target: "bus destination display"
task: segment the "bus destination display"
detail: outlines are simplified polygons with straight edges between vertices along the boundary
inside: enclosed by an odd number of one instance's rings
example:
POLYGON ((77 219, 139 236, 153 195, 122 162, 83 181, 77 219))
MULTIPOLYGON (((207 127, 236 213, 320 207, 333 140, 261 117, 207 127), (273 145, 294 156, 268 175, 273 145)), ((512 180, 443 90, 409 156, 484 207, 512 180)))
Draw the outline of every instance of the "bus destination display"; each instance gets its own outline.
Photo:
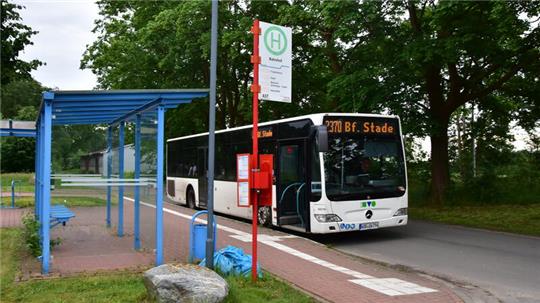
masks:
POLYGON ((367 120, 363 119, 361 120, 347 117, 339 118, 330 117, 332 118, 325 118, 324 125, 327 126, 327 130, 329 134, 360 134, 383 135, 393 135, 397 133, 396 121, 388 119, 373 119, 367 120))

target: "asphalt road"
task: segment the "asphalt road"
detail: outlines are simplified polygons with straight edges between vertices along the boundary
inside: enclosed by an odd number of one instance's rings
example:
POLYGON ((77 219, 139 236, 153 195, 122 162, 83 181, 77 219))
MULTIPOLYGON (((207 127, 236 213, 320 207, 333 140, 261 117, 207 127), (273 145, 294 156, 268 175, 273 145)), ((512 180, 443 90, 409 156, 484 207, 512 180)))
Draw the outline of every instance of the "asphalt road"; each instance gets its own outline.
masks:
POLYGON ((346 233, 337 235, 319 237, 314 239, 347 253, 391 264, 402 265, 456 281, 470 283, 488 291, 503 302, 540 302, 540 238, 523 236, 416 221, 410 223, 405 227, 385 229, 363 232, 346 233))

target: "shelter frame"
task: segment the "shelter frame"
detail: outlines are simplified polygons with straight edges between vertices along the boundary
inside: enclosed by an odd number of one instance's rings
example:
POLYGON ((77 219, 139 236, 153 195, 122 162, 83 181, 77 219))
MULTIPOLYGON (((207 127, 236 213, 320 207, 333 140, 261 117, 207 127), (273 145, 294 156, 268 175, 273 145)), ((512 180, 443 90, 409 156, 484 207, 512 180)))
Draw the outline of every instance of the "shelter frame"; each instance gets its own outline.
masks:
MULTIPOLYGON (((135 181, 140 181, 140 147, 141 117, 147 114, 157 115, 157 131, 156 142, 157 148, 156 179, 155 262, 157 266, 163 263, 163 201, 164 179, 164 139, 165 113, 167 109, 175 108, 180 104, 189 103, 194 99, 208 96, 208 89, 183 89, 179 90, 118 90, 102 91, 98 90, 88 91, 51 91, 43 93, 43 98, 36 123, 36 151, 35 214, 40 223, 40 237, 42 249, 41 262, 43 274, 48 274, 50 270, 50 221, 51 199, 51 159, 52 125, 108 125, 107 134, 107 155, 108 161, 107 180, 111 179, 112 127, 119 125, 120 129, 119 144, 123 147, 123 130, 125 123, 135 123, 135 181)), ((107 183, 107 199, 106 226, 111 227, 111 187, 118 186, 119 204, 117 234, 123 237, 123 184, 107 183)), ((140 201, 139 186, 135 185, 134 206, 135 210, 134 225, 134 249, 140 249, 139 223, 140 217, 140 201)), ((122 180, 123 170, 123 153, 119 155, 119 179, 122 180)))

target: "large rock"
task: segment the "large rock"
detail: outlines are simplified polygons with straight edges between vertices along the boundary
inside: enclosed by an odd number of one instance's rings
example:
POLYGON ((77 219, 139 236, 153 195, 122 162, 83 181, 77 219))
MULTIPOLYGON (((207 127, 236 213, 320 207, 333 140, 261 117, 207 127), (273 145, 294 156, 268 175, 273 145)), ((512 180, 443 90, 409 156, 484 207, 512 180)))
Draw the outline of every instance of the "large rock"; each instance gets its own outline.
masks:
POLYGON ((214 272, 204 267, 194 265, 180 264, 164 264, 149 270, 144 273, 144 282, 149 294, 160 302, 168 303, 173 302, 206 303, 217 303, 222 301, 228 294, 228 284, 224 279, 214 272))

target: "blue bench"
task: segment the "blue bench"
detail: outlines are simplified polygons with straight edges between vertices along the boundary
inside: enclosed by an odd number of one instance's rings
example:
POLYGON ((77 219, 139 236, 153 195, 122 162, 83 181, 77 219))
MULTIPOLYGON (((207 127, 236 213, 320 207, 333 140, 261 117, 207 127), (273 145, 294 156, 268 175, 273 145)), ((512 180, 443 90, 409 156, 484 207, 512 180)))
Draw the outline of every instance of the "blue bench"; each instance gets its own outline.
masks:
POLYGON ((65 226, 68 221, 76 215, 64 205, 52 205, 50 211, 50 227, 52 228, 60 224, 64 225, 65 226))

